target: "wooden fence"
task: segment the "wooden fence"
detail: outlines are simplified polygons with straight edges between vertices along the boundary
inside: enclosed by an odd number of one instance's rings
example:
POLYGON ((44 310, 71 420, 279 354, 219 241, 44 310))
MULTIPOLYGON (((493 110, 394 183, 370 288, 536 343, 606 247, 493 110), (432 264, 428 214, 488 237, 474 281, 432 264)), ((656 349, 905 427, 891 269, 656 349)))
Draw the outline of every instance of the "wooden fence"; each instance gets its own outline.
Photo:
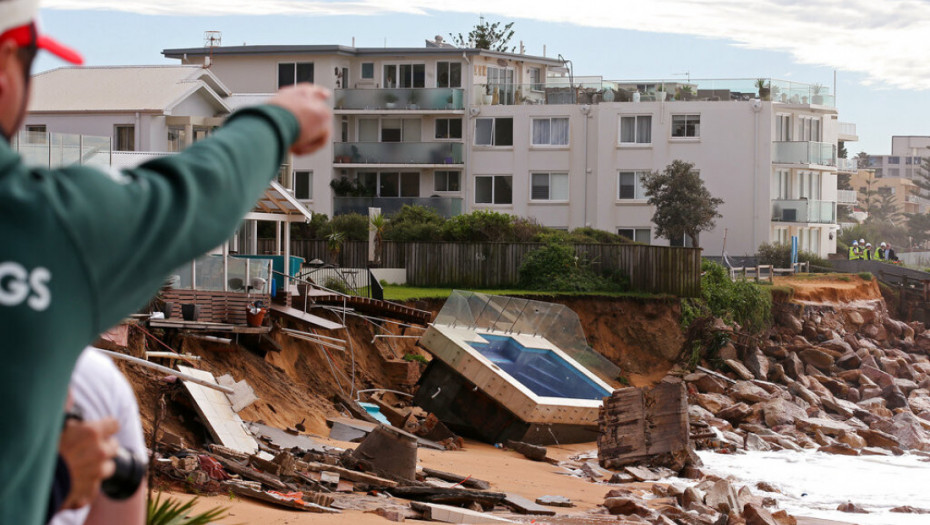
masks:
MULTIPOLYGON (((409 285, 428 287, 453 287, 469 289, 486 289, 512 287, 517 284, 519 268, 528 253, 545 245, 538 243, 498 243, 402 242, 384 241, 381 266, 387 268, 405 268, 409 285)), ((664 293, 685 297, 697 297, 700 293, 701 249, 623 244, 576 244, 575 248, 577 255, 589 261, 595 269, 604 274, 620 270, 628 275, 632 290, 653 293, 664 293)), ((337 258, 333 260, 324 240, 292 240, 292 254, 308 260, 317 259, 342 267, 365 268, 368 260, 368 243, 361 241, 345 242, 337 258)), ((262 238, 259 242, 259 252, 269 253, 273 248, 273 241, 262 238)))

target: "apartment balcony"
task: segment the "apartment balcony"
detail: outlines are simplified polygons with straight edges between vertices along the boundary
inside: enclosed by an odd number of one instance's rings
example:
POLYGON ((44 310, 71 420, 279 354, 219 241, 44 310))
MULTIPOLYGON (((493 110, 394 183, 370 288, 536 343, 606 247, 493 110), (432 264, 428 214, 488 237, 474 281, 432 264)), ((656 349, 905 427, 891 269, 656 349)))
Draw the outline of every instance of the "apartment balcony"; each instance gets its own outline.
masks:
POLYGON ((836 220, 836 203, 831 201, 820 201, 802 199, 798 200, 776 200, 772 201, 772 222, 803 223, 835 224, 836 220))
POLYGON ((71 134, 20 131, 12 136, 11 147, 20 154, 27 165, 34 166, 42 166, 51 169, 71 165, 87 165, 101 167, 108 167, 111 163, 111 138, 105 137, 71 134))
POLYGON ((353 213, 367 215, 370 207, 380 208, 383 215, 388 215, 398 212, 405 205, 417 205, 432 208, 443 217, 448 218, 462 214, 463 204, 463 198, 431 196, 433 197, 333 197, 333 204, 334 215, 353 213))
POLYGON ((416 88, 376 89, 334 89, 335 111, 339 113, 406 110, 411 111, 464 111, 464 90, 456 88, 416 88))
POLYGON ((848 159, 840 158, 836 158, 836 164, 838 171, 855 173, 859 170, 858 161, 856 158, 848 159))
POLYGON ((461 166, 463 162, 463 144, 450 142, 431 142, 427 143, 411 142, 336 142, 334 146, 334 164, 340 165, 389 166, 407 165, 418 166, 443 166, 456 165, 461 166))
POLYGON ((837 205, 843 205, 854 206, 858 204, 858 193, 854 190, 837 190, 837 205))
POLYGON ((836 102, 823 86, 773 79, 761 79, 763 87, 759 87, 759 79, 695 79, 607 80, 573 83, 566 78, 550 79, 544 83, 528 84, 475 84, 469 99, 472 105, 573 104, 595 104, 615 102, 745 102, 756 98, 777 103, 834 107, 836 102))
POLYGON ((858 142, 857 128, 855 123, 839 122, 838 125, 838 140, 846 142, 858 142))
POLYGON ((795 141, 788 141, 786 142, 773 142, 772 162, 778 164, 798 164, 828 166, 837 166, 836 149, 836 144, 817 142, 795 141))

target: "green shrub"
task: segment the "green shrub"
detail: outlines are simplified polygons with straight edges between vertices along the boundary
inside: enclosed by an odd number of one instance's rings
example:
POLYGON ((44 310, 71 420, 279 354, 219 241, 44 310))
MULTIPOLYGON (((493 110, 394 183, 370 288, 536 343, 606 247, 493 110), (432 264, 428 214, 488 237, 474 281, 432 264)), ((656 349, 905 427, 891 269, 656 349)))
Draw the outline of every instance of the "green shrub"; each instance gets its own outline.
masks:
POLYGON ((701 283, 702 295, 700 299, 687 299, 682 302, 682 325, 686 328, 697 318, 712 315, 727 321, 733 321, 739 324, 748 332, 759 333, 766 329, 771 321, 772 296, 768 291, 748 281, 732 281, 726 269, 721 265, 705 260, 702 264, 702 274, 701 283))
POLYGON ((408 242, 437 240, 441 233, 441 228, 445 220, 435 209, 429 207, 417 205, 404 205, 398 212, 388 217, 388 221, 383 236, 385 240, 408 242))
POLYGON ((324 281, 323 286, 331 290, 347 295, 353 295, 354 291, 348 286, 346 282, 342 280, 335 277, 327 277, 324 281))
POLYGON ((521 288, 532 290, 561 291, 599 291, 617 289, 608 279, 598 275, 591 269, 589 262, 577 256, 574 249, 571 245, 551 243, 544 247, 530 252, 526 257, 520 267, 519 274, 521 288))
POLYGON ((873 279, 873 275, 869 272, 859 272, 857 275, 862 279, 866 281, 870 281, 873 279))
POLYGON ((369 221, 367 216, 355 213, 336 215, 323 229, 327 235, 335 231, 343 232, 345 241, 367 241, 369 233, 369 221))
POLYGON ((486 241, 495 242, 504 242, 512 239, 514 217, 508 214, 485 210, 477 210, 470 213, 453 217, 444 222, 442 226, 442 235, 444 240, 453 241, 478 242, 486 241))

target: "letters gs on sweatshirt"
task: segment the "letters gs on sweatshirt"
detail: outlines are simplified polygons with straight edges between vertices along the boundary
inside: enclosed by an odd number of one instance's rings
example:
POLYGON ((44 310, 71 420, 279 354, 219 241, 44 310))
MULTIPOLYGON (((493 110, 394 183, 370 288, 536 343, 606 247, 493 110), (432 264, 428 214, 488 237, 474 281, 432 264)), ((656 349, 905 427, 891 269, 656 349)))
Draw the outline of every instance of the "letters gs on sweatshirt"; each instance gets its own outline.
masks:
POLYGON ((26 302, 27 306, 36 311, 43 311, 49 307, 51 300, 51 294, 47 284, 51 279, 51 272, 43 267, 37 267, 29 271, 21 264, 12 261, 0 262, 0 306, 14 307, 26 302))

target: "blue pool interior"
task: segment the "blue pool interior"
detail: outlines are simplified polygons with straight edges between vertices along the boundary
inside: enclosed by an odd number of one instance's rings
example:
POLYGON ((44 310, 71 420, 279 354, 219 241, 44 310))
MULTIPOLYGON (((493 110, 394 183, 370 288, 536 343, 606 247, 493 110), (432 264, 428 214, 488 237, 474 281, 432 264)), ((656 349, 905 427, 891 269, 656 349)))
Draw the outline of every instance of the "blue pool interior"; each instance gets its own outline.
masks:
POLYGON ((470 342, 472 347, 538 396, 599 400, 611 394, 556 353, 549 349, 527 348, 511 337, 487 334, 480 334, 488 343, 470 342))

